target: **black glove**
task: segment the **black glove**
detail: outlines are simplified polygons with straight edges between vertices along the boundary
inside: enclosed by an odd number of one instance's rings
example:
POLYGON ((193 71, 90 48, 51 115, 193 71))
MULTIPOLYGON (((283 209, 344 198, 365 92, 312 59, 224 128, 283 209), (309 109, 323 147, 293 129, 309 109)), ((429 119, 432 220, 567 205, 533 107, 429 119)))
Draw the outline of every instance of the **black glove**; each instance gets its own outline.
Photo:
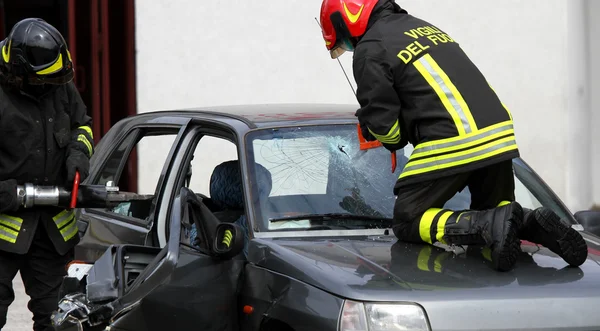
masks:
POLYGON ((382 143, 383 147, 384 147, 391 152, 393 152, 404 148, 407 144, 402 141, 396 144, 388 144, 382 143))
POLYGON ((66 187, 68 188, 72 187, 75 177, 76 172, 78 171, 80 175, 80 183, 84 181, 88 177, 89 173, 89 159, 86 154, 76 149, 70 149, 66 160, 67 178, 66 183, 66 187))
POLYGON ((17 181, 13 179, 4 181, 0 181, 0 212, 16 211, 20 208, 19 201, 17 197, 17 181))
POLYGON ((361 109, 358 109, 355 113, 355 115, 358 119, 361 132, 362 136, 364 137, 366 141, 373 141, 377 140, 370 132, 367 127, 366 123, 363 121, 361 121, 361 119, 360 115, 361 109))
POLYGON ((377 140, 371 133, 368 129, 366 124, 363 122, 361 122, 359 121, 361 132, 366 141, 375 141, 377 140))

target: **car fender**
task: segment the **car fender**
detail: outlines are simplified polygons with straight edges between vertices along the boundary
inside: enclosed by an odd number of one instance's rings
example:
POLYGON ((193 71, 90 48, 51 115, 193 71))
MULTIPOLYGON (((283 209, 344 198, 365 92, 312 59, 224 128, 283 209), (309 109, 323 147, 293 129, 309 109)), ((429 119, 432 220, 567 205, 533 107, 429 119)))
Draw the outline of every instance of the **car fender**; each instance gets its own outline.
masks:
POLYGON ((282 331, 319 330, 337 330, 339 316, 343 303, 343 299, 310 285, 285 275, 248 263, 246 267, 239 303, 242 310, 241 323, 241 331, 264 331, 277 329, 282 331))

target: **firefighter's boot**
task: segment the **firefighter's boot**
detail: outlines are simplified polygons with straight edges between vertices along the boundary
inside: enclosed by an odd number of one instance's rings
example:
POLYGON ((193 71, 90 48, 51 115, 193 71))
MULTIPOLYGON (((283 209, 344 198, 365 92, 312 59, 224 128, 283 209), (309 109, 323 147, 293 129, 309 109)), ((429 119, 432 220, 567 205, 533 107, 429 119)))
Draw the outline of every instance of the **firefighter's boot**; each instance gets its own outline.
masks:
POLYGON ((523 214, 522 208, 516 201, 500 207, 482 211, 466 211, 461 213, 453 220, 449 219, 445 226, 445 233, 443 238, 446 243, 452 245, 482 245, 490 248, 492 266, 499 271, 507 271, 513 268, 520 252, 520 242, 517 236, 518 229, 521 225, 523 214))
POLYGON ((548 208, 543 207, 533 210, 525 210, 523 223, 518 234, 520 239, 529 241, 533 243, 542 245, 561 257, 566 262, 570 265, 577 267, 584 263, 587 258, 587 244, 581 235, 574 229, 563 223, 558 215, 548 208))

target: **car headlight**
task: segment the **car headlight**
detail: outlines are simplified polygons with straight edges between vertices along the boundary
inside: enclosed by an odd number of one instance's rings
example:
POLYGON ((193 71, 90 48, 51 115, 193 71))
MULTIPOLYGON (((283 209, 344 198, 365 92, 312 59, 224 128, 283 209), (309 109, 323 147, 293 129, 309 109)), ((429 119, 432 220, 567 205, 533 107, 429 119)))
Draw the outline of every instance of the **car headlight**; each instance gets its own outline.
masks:
POLYGON ((342 313, 339 325, 339 331, 430 331, 429 324, 425 312, 421 306, 415 304, 405 303, 384 304, 376 303, 364 303, 346 300, 342 309, 342 313))

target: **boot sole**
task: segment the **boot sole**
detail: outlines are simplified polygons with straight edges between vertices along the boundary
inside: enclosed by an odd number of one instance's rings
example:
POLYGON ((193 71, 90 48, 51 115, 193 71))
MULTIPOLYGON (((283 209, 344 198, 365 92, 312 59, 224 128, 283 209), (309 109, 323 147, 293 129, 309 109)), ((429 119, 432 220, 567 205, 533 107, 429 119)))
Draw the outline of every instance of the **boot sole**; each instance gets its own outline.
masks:
POLYGON ((508 271, 514 268, 515 264, 516 264, 520 249, 520 241, 518 238, 518 228, 522 221, 523 213, 521 206, 517 203, 513 204, 512 213, 510 219, 506 221, 506 224, 504 241, 500 243, 500 247, 494 247, 493 251, 496 251, 496 258, 492 260, 495 261, 494 266, 498 271, 508 271))
POLYGON ((548 239, 556 242, 559 249, 551 250, 565 260, 569 265, 577 267, 584 263, 586 261, 588 252, 586 243, 582 236, 574 229, 562 223, 558 215, 546 208, 541 208, 535 211, 534 219, 536 220, 538 224, 548 235, 548 239))

